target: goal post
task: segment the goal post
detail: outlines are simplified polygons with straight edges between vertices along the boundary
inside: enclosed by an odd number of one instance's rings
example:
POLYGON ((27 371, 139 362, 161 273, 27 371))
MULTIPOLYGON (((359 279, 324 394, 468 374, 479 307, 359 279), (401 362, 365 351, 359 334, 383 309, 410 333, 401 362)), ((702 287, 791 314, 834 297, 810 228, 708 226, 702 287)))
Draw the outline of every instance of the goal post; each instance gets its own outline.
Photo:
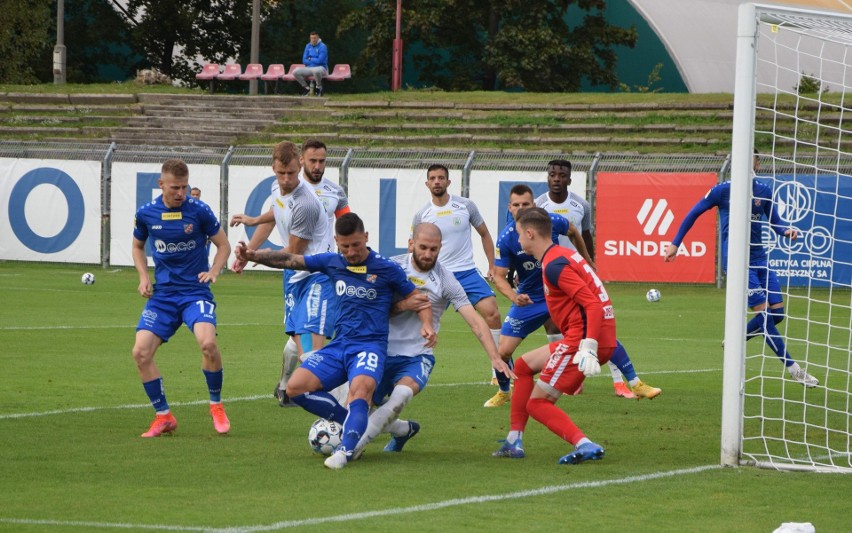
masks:
POLYGON ((852 256, 852 135, 845 121, 852 113, 852 14, 756 4, 744 4, 739 7, 732 142, 731 177, 722 400, 721 463, 728 466, 747 465, 780 469, 852 473, 852 256), (778 274, 787 317, 766 315, 775 323, 792 359, 820 381, 816 387, 806 387, 791 378, 778 356, 763 341, 763 334, 747 343, 749 254, 751 218, 752 192, 754 146, 760 149, 762 163, 757 178, 773 188, 772 206, 786 226, 796 229, 800 237, 794 242, 775 236, 766 220, 762 222, 763 242, 771 252, 767 267, 778 274))

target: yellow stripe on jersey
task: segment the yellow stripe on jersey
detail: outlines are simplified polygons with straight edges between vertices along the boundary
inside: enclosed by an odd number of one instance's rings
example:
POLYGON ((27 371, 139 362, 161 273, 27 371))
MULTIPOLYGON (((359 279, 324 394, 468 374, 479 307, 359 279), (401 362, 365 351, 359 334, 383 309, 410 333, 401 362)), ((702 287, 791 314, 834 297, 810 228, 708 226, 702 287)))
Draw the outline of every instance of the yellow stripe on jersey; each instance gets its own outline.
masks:
POLYGON ((426 281, 420 278, 413 276, 408 276, 408 280, 413 284, 416 286, 424 286, 426 285, 426 281))
POLYGON ((361 265, 363 266, 347 266, 346 269, 354 273, 362 274, 366 274, 367 271, 366 266, 361 265))
POLYGON ((277 204, 280 208, 284 208, 285 207, 284 205, 279 198, 276 198, 275 200, 277 204))
POLYGON ((163 212, 161 215, 161 219, 164 220, 181 220, 182 218, 182 213, 180 212, 163 212))
POLYGON ((452 210, 445 210, 443 211, 438 211, 436 214, 436 216, 440 217, 444 216, 448 216, 452 214, 452 210))

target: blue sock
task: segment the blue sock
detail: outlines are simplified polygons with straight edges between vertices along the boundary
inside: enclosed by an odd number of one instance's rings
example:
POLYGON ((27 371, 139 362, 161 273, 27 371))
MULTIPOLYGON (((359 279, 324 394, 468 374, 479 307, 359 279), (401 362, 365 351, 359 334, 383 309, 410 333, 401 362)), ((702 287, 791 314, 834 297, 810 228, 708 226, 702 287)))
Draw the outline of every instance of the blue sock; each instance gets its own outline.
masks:
POLYGON ((150 401, 156 412, 160 413, 169 411, 169 407, 165 397, 162 377, 143 383, 144 389, 150 401))
POLYGON ((783 339, 774 322, 769 321, 766 326, 765 341, 770 348, 778 357, 787 368, 795 362, 787 351, 783 339))
MULTIPOLYGON (((502 392, 510 392, 511 381, 509 377, 505 374, 501 372, 497 372, 495 375, 498 382, 499 390, 502 392)), ((506 362, 510 369, 514 369, 513 359, 511 356, 506 362)))
POLYGON ((617 345, 611 357, 610 361, 614 363, 626 378, 628 382, 638 378, 632 363, 623 345, 617 339, 617 345))
POLYGON ((210 402, 217 403, 221 402, 221 390, 223 382, 223 369, 216 371, 209 371, 202 369, 209 389, 210 402))
POLYGON ((764 334, 764 326, 766 319, 765 313, 759 312, 747 323, 746 330, 746 339, 747 341, 764 334))
POLYGON ((320 417, 332 421, 343 423, 349 414, 346 408, 340 405, 338 401, 328 393, 324 391, 316 391, 305 393, 291 398, 292 401, 307 411, 320 417))
POLYGON ((357 399, 349 403, 349 413, 343 424, 341 447, 344 451, 353 451, 367 428, 369 412, 369 405, 367 401, 362 399, 357 399))

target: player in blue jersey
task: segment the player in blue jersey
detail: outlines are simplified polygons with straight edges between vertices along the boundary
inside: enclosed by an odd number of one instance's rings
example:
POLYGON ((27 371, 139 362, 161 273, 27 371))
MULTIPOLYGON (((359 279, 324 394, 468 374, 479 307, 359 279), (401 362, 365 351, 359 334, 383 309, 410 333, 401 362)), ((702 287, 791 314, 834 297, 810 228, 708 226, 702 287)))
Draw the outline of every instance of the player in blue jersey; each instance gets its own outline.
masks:
POLYGON ((221 391, 223 380, 222 359, 216 340, 216 305, 208 284, 214 283, 225 265, 230 251, 228 240, 216 217, 206 203, 188 197, 188 167, 182 160, 173 159, 164 162, 158 183, 163 195, 141 207, 136 214, 133 234, 132 257, 139 276, 138 292, 148 300, 139 321, 132 353, 145 390, 156 412, 156 418, 142 437, 154 437, 175 431, 178 426, 166 400, 162 376, 154 361, 156 350, 172 336, 183 322, 192 331, 202 352, 202 369, 209 389, 210 408, 215 430, 219 433, 228 433, 230 424, 221 402, 221 391), (151 283, 145 247, 146 241, 151 241, 155 283, 151 283), (206 246, 209 239, 217 248, 213 265, 209 267, 206 246))
MULTIPOLYGON (((416 303, 413 298, 395 303, 390 320, 388 354, 383 377, 374 394, 374 403, 381 406, 370 415, 367 431, 359 443, 355 456, 382 431, 388 432, 393 436, 384 451, 400 452, 407 441, 419 432, 420 426, 416 421, 398 420, 401 411, 410 400, 426 387, 435 364, 433 348, 424 347, 419 333, 420 323, 415 313, 419 308, 407 308, 408 304, 416 303)), ((451 304, 465 321, 489 357, 495 370, 515 376, 498 354, 487 324, 473 307, 457 279, 437 261, 441 249, 442 237, 440 229, 432 223, 422 223, 414 227, 408 246, 409 252, 392 258, 405 272, 409 280, 430 299, 424 305, 431 306, 434 331, 439 331, 441 317, 451 304)))
MULTIPOLYGON (((503 324, 497 349, 503 360, 512 365, 512 355, 523 339, 544 325, 549 343, 563 338, 560 331, 552 322, 546 305, 540 261, 522 250, 514 220, 520 211, 534 206, 533 193, 530 187, 524 184, 517 184, 510 191, 508 208, 513 218, 498 238, 495 273, 495 284, 499 291, 511 301, 512 305, 503 324), (518 278, 518 287, 514 291, 506 279, 506 273, 509 268, 515 268, 518 278)), ((652 398, 660 394, 661 390, 647 385, 639 379, 623 345, 618 343, 613 358, 619 371, 624 373, 632 387, 631 397, 652 398)), ((550 213, 553 242, 558 244, 562 238, 570 238, 573 245, 594 270, 594 265, 578 228, 561 215, 550 213)), ((511 400, 510 381, 505 375, 497 374, 499 391, 485 403, 484 407, 498 407, 511 400)))
MULTIPOLYGON (((309 354, 300 367, 295 370, 288 384, 288 393, 291 400, 313 414, 344 424, 341 447, 324 462, 328 468, 337 469, 345 467, 367 426, 370 402, 377 383, 382 377, 388 342, 388 319, 395 296, 424 299, 399 265, 379 255, 367 247, 368 236, 361 220, 355 213, 347 213, 336 220, 335 227, 335 240, 340 252, 302 256, 280 251, 250 249, 241 241, 236 248, 237 259, 245 261, 252 261, 272 267, 323 272, 332 279, 342 314, 339 318, 334 339, 326 346, 309 354), (348 410, 327 392, 349 381, 348 410)), ((418 313, 425 348, 433 346, 437 339, 432 324, 431 310, 427 308, 418 313)))
MULTIPOLYGON (((761 237, 762 228, 769 220, 769 227, 777 234, 794 240, 799 236, 796 228, 784 225, 773 205, 773 189, 768 185, 753 178, 752 187, 748 288, 748 307, 756 314, 747 324, 747 340, 763 334, 766 343, 786 367, 792 378, 807 387, 816 387, 820 383, 815 377, 807 373, 789 354, 777 326, 784 318, 784 304, 779 282, 775 273, 769 269, 767 252, 761 237)), ((714 207, 718 209, 721 229, 721 257, 723 271, 727 269, 730 204, 730 182, 725 182, 712 187, 705 196, 697 202, 683 220, 671 244, 667 246, 664 261, 669 262, 676 260, 678 250, 690 228, 701 215, 714 207)), ((754 162, 755 173, 759 168, 759 159, 755 151, 754 162)))
POLYGON ((442 251, 441 262, 443 266, 453 273, 464 289, 471 303, 488 325, 495 343, 499 340, 501 319, 495 294, 485 279, 491 280, 493 276, 494 262, 494 242, 482 216, 475 203, 470 199, 450 194, 448 189, 451 183, 447 167, 440 164, 433 164, 427 168, 427 178, 425 183, 431 194, 431 200, 415 213, 412 223, 412 228, 422 222, 432 222, 442 231, 442 251), (479 235, 484 252, 488 262, 488 270, 484 279, 475 265, 471 236, 471 227, 479 235))

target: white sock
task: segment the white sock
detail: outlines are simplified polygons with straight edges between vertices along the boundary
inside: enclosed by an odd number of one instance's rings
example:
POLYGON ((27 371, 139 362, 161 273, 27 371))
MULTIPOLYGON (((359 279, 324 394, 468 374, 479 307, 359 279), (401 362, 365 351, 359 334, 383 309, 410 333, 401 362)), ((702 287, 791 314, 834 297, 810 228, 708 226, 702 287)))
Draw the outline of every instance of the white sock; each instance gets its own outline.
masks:
POLYGON ((509 444, 514 444, 517 440, 522 439, 523 433, 523 431, 513 430, 508 433, 506 440, 509 444))
POLYGON ((283 351, 282 368, 281 376, 279 384, 279 388, 285 390, 290 377, 299 363, 298 348, 293 338, 289 337, 287 342, 283 351))
POLYGON ((583 444, 592 442, 591 440, 586 437, 582 437, 575 445, 575 448, 579 448, 583 444))
POLYGON ((559 333, 555 334, 547 334, 547 339, 548 343, 552 343, 560 340, 563 339, 563 335, 559 333))
MULTIPOLYGON (((490 329, 491 334, 496 347, 499 346, 500 331, 502 331, 499 329, 490 329)), ((492 368, 492 378, 496 378, 496 370, 492 368)))
POLYGON ((411 427, 408 420, 402 420, 396 419, 388 424, 384 429, 384 432, 392 435, 396 437, 402 437, 408 435, 411 427))
POLYGON ((638 385, 641 381, 638 377, 630 380, 629 379, 629 384, 631 388, 636 387, 634 386, 638 385))
POLYGON ((399 415, 406 404, 413 398, 414 394, 412 389, 403 385, 396 385, 387 401, 369 415, 367 428, 357 445, 356 449, 363 448, 384 430, 387 425, 398 419, 399 415))
POLYGON ((610 361, 607 363, 610 369, 611 374, 614 385, 616 383, 623 382, 623 378, 621 372, 615 364, 610 361))

